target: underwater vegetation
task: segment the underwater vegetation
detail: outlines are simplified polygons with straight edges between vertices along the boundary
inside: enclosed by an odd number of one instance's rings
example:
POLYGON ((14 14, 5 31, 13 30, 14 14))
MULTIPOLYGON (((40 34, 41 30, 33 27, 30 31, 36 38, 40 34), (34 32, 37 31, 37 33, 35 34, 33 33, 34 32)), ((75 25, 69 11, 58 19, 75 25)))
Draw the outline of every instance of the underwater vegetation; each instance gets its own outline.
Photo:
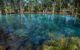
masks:
POLYGON ((3 50, 80 50, 80 41, 79 43, 80 39, 80 19, 76 18, 78 17, 67 15, 51 14, 10 14, 10 15, 8 14, 6 15, 0 15, 0 49, 3 50), (1 48, 3 47, 4 49, 1 48))

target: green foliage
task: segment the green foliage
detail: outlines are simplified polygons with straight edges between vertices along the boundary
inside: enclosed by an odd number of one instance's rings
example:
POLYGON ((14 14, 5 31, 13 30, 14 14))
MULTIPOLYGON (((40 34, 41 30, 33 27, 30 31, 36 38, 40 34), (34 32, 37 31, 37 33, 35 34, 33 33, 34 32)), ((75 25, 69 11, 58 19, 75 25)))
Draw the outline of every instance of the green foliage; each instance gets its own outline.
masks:
POLYGON ((50 45, 47 44, 44 47, 47 46, 44 50, 79 50, 80 49, 80 44, 79 44, 80 42, 79 41, 80 41, 80 38, 77 37, 67 38, 67 37, 65 37, 59 40, 50 40, 49 42, 46 43, 49 43, 50 45), (50 43, 51 43, 51 44, 50 43), (47 48, 47 49, 46 49, 47 48))

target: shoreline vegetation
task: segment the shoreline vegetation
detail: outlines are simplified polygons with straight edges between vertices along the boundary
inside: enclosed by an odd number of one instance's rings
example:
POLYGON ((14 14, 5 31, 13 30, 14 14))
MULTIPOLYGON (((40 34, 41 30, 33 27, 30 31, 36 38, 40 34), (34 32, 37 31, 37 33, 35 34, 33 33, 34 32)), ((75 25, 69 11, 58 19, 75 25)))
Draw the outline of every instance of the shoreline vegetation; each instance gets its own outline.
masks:
POLYGON ((80 17, 80 1, 78 0, 71 0, 73 1, 66 0, 68 1, 64 0, 46 0, 48 1, 44 0, 43 1, 41 0, 39 1, 35 0, 37 1, 33 0, 21 0, 23 1, 19 0, 13 0, 9 1, 1 0, 0 3, 0 14, 14 14, 18 13, 22 14, 27 13, 40 13, 53 14, 59 14, 70 15, 80 17))
MULTIPOLYGON (((36 50, 79 50, 80 48, 80 37, 62 37, 64 38, 51 40, 45 41, 43 44, 39 45, 34 46, 36 45, 32 46, 34 45, 29 42, 27 45, 24 46, 20 46, 19 49, 20 50, 34 50, 34 47, 36 47, 36 50)), ((1 44, 0 47, 1 50, 5 50, 9 48, 9 47, 14 50, 17 50, 18 44, 16 45, 15 43, 14 46, 9 46, 5 44, 1 44)), ((20 38, 15 37, 17 40, 18 42, 19 39, 20 38)))
POLYGON ((63 11, 57 10, 55 11, 15 11, 17 12, 13 11, 8 11, 10 12, 6 11, 0 11, 0 14, 19 14, 17 13, 24 14, 57 14, 66 15, 70 15, 74 16, 77 15, 69 11, 66 11, 66 12, 62 10, 63 11))

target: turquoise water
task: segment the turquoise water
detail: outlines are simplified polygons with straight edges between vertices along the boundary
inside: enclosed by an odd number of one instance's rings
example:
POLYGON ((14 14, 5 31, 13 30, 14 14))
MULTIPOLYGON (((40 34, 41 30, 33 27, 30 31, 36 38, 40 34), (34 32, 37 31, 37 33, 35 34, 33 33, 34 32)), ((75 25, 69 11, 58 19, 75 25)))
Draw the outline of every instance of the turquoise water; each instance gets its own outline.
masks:
POLYGON ((75 35, 79 36, 80 34, 80 20, 77 18, 73 16, 66 15, 62 15, 56 14, 57 15, 51 14, 13 14, 9 15, 0 15, 0 22, 1 26, 5 27, 6 32, 14 32, 14 34, 21 36, 27 36, 27 34, 32 34, 30 35, 34 34, 37 35, 35 34, 40 34, 42 37, 42 34, 46 34, 50 32, 53 32, 57 34, 61 34, 74 36, 75 35))
MULTIPOLYGON (((80 37, 80 19, 76 18, 78 17, 67 15, 52 14, 10 14, 10 15, 8 14, 6 15, 0 15, 0 33, 1 33, 3 29, 3 34, 8 35, 6 36, 10 36, 8 37, 13 39, 11 40, 9 40, 5 43, 8 43, 6 44, 10 46, 8 47, 15 46, 16 46, 17 49, 15 50, 20 50, 20 47, 23 46, 28 45, 30 43, 34 46, 35 44, 35 46, 39 46, 43 44, 45 40, 46 41, 51 39, 55 40, 53 39, 59 39, 65 37, 69 37, 73 36, 80 37)), ((31 50, 36 50, 36 47, 33 48, 35 49, 31 48, 33 49, 31 50)), ((11 50, 13 49, 8 48, 11 50)), ((1 43, 1 38, 0 41, 1 43)))

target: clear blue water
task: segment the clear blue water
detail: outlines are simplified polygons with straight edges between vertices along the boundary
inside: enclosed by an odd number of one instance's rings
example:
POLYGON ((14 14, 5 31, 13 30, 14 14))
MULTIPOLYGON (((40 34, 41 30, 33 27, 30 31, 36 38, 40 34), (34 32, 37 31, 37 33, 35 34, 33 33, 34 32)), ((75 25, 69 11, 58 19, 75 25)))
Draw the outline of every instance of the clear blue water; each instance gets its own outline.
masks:
MULTIPOLYGON (((14 40, 10 40, 6 43, 8 43, 8 45, 15 46, 17 47, 17 50, 19 50, 20 47, 26 45, 30 43, 33 44, 38 45, 36 46, 43 44, 43 42, 51 39, 59 39, 64 37, 62 36, 78 36, 79 38, 80 34, 80 19, 79 19, 74 16, 66 15, 52 14, 9 14, 11 15, 7 14, 8 15, 0 15, 0 32, 2 27, 4 31, 4 34, 9 35, 14 38, 12 39, 14 40), (21 37, 18 39, 16 39, 16 36, 21 37), (50 35, 52 36, 49 36, 50 35)), ((35 50, 34 48, 33 50, 35 50)))
POLYGON ((79 19, 74 17, 74 16, 65 15, 61 15, 57 14, 56 15, 52 14, 13 14, 9 15, 0 15, 0 22, 1 26, 5 27, 5 31, 11 33, 9 32, 14 32, 14 34, 22 36, 27 36, 29 34, 33 35, 34 33, 35 35, 34 34, 35 37, 38 33, 41 37, 42 35, 45 36, 42 34, 46 34, 50 32, 53 32, 57 34, 72 35, 70 36, 75 35, 80 36, 80 20, 79 19))

